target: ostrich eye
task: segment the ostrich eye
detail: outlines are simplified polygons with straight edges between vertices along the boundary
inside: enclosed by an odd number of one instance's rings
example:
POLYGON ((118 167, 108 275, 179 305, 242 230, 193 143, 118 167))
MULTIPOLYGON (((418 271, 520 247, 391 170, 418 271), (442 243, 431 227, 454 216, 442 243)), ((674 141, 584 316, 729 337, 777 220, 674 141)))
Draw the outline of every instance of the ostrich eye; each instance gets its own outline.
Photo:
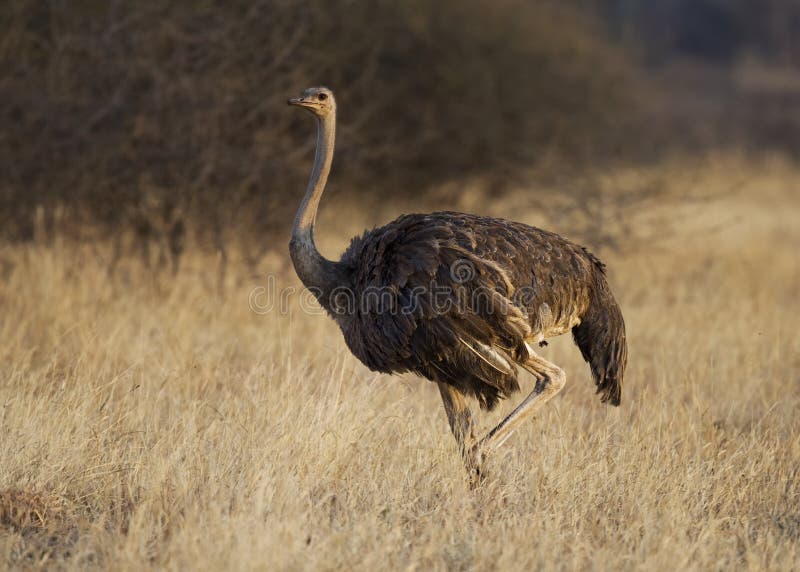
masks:
POLYGON ((321 93, 318 95, 318 99, 322 101, 323 101, 327 99, 327 94, 323 93, 321 93))

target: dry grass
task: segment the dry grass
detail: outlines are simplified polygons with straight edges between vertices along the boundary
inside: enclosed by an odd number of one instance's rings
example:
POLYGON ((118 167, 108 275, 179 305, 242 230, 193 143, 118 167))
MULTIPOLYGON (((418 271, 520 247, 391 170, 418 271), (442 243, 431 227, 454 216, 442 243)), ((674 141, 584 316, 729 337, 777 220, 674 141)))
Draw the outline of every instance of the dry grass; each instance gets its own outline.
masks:
MULTIPOLYGON (((3 567, 57 564, 65 568, 344 569, 790 569, 800 567, 800 423, 800 340, 796 333, 800 291, 798 171, 780 163, 749 164, 722 157, 711 163, 647 172, 609 173, 602 184, 626 187, 666 181, 673 193, 639 209, 628 222, 635 235, 660 239, 617 255, 605 254, 628 324, 631 358, 622 407, 607 409, 593 394, 589 373, 569 339, 559 339, 543 352, 568 370, 568 388, 492 460, 493 479, 477 492, 469 492, 434 386, 422 380, 373 375, 351 358, 333 324, 324 317, 304 314, 293 297, 287 313, 256 314, 249 309, 248 296, 273 271, 280 286, 297 284, 281 256, 251 276, 231 259, 223 295, 215 289, 214 260, 190 253, 176 279, 151 278, 132 260, 107 279, 105 249, 62 245, 0 246, 0 561, 3 567), (678 190, 693 199, 710 192, 710 199, 677 202, 678 190)), ((373 214, 350 215, 335 227, 329 204, 320 223, 330 253, 373 214)), ((481 209, 543 223, 520 194, 481 209)), ((569 220, 554 220, 547 226, 569 233, 569 220)))

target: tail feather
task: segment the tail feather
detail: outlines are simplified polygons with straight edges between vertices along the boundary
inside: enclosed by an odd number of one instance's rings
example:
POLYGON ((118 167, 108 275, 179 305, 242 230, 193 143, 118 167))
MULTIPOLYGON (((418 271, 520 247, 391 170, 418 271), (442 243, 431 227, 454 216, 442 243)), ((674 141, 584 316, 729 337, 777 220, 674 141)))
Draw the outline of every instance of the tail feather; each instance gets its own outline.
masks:
POLYGON ((624 320, 620 309, 604 281, 596 291, 589 308, 583 318, 581 324, 573 328, 573 338, 580 349, 584 359, 589 363, 597 389, 597 393, 601 394, 601 401, 616 406, 620 404, 624 373, 627 363, 627 346, 624 320))

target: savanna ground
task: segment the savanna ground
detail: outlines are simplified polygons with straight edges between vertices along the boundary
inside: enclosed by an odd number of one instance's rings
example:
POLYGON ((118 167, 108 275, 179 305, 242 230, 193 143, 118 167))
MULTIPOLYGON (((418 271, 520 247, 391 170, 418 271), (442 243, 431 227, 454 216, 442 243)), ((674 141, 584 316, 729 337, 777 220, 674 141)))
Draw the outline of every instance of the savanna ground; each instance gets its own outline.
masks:
MULTIPOLYGON (((216 278, 217 258, 190 250, 176 276, 148 271, 136 256, 124 259, 109 278, 109 247, 71 244, 59 238, 0 248, 0 561, 3 568, 38 567, 140 569, 653 569, 792 569, 800 566, 800 339, 795 331, 800 308, 800 169, 780 160, 724 156, 639 170, 610 170, 593 180, 599 189, 644 189, 657 183, 666 191, 607 221, 622 243, 618 249, 599 248, 627 321, 630 359, 621 408, 600 405, 587 368, 566 335, 541 352, 567 370, 568 386, 490 460, 491 479, 480 489, 470 492, 434 385, 411 376, 393 377, 370 373, 349 354, 334 324, 324 316, 303 312, 299 295, 290 296, 286 311, 253 312, 250 294, 274 275, 276 288, 298 286, 282 248, 253 272, 231 256, 221 285, 216 278)), ((322 206, 319 232, 322 250, 330 256, 344 247, 348 236, 399 213, 431 206, 388 201, 378 213, 328 200, 322 206)), ((533 209, 522 190, 497 200, 472 189, 450 207, 510 217, 569 234, 574 222, 533 209)), ((496 415, 481 417, 485 428, 513 406, 509 401, 496 415)))

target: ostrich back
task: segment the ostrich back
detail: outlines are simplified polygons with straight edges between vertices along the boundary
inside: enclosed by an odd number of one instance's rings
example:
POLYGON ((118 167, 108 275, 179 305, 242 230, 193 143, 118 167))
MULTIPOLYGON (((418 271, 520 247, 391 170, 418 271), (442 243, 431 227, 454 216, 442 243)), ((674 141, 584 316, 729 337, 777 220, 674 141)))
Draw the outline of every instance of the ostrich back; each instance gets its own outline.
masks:
POLYGON ((345 287, 331 294, 331 299, 322 301, 342 329, 347 345, 356 357, 372 370, 383 372, 413 371, 433 381, 445 382, 478 399, 482 407, 492 409, 498 400, 519 389, 514 362, 521 363, 528 357, 528 344, 575 329, 592 306, 592 299, 608 294, 602 263, 587 250, 554 233, 507 220, 450 212, 406 215, 354 239, 338 264, 345 287))

